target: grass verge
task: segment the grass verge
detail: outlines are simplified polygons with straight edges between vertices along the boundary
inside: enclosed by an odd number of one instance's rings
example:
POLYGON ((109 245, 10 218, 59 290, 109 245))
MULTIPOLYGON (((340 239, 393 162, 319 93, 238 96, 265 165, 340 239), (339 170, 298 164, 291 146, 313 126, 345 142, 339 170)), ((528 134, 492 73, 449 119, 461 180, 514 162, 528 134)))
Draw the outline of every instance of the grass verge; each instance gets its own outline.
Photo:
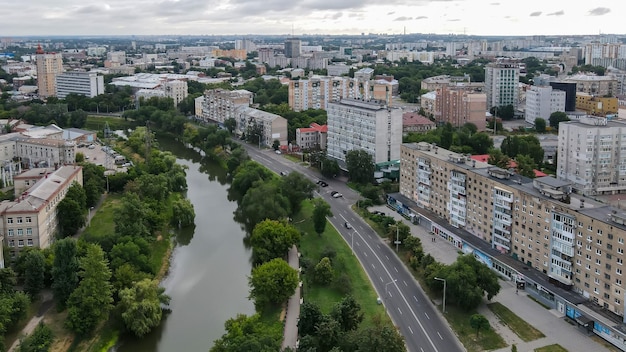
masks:
POLYGON ((569 351, 558 344, 553 344, 551 345, 550 345, 538 348, 533 351, 537 352, 567 352, 569 351))
POLYGON ((323 234, 319 236, 315 233, 312 219, 313 205, 309 202, 305 202, 300 212, 294 219, 295 226, 304 234, 301 239, 299 248, 303 258, 308 258, 313 266, 318 263, 324 252, 335 251, 333 262, 335 272, 339 279, 337 283, 327 286, 315 285, 305 280, 303 290, 306 300, 318 304, 324 313, 329 313, 334 305, 346 295, 351 294, 360 305, 365 318, 362 324, 368 325, 373 323, 375 317, 379 316, 387 322, 392 323, 385 313, 384 307, 376 302, 378 296, 364 270, 348 245, 336 230, 328 223, 323 234))
POLYGON ((525 342, 533 341, 540 338, 545 337, 545 335, 512 312, 507 308, 498 302, 494 302, 487 305, 490 310, 506 325, 525 342))
POLYGON ((85 230, 82 236, 83 239, 91 243, 99 243, 103 239, 115 232, 115 223, 114 218, 115 216, 114 211, 120 204, 122 196, 121 194, 109 193, 104 201, 96 213, 91 220, 90 225, 85 230))
POLYGON ((475 329, 472 328, 470 324, 470 317, 478 312, 474 311, 464 311, 454 306, 446 305, 446 312, 444 316, 453 329, 456 333, 460 341, 469 352, 475 352, 493 350, 506 347, 507 345, 503 338, 492 329, 482 331, 481 330, 477 336, 475 329))

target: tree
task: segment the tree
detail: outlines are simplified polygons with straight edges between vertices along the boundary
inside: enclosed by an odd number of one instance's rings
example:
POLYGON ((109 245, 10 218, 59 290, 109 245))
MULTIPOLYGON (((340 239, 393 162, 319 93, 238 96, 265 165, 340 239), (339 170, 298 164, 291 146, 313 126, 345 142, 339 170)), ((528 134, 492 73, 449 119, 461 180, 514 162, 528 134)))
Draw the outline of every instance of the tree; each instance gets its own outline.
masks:
POLYGON ((45 269, 45 260, 44 256, 40 250, 32 250, 25 253, 24 264, 24 291, 32 297, 36 297, 44 287, 45 269))
POLYGON ((535 121, 535 130, 539 133, 545 133, 546 131, 546 123, 545 119, 541 118, 536 118, 535 121))
POLYGON ((359 303, 350 295, 348 295, 339 302, 335 304, 331 313, 332 318, 337 321, 343 331, 356 330, 361 322, 363 321, 364 317, 363 313, 361 311, 361 307, 359 303))
POLYGON ((299 212, 303 200, 313 198, 313 192, 316 188, 315 184, 298 172, 292 172, 282 178, 281 179, 281 193, 289 200, 290 208, 290 215, 293 215, 299 212))
POLYGON ((407 237, 411 237, 410 227, 401 221, 397 221, 395 226, 389 226, 387 230, 387 237, 392 244, 397 240, 403 243, 407 237))
POLYGON ((351 333, 351 334, 356 335, 356 347, 359 352, 377 352, 381 351, 390 352, 402 352, 406 351, 404 340, 402 336, 393 325, 376 322, 373 326, 365 327, 351 333))
POLYGON ((315 266, 313 274, 314 281, 322 285, 327 285, 331 283, 333 278, 334 274, 333 268, 330 259, 327 257, 325 257, 320 260, 320 262, 315 266))
POLYGON ((289 202, 287 198, 281 194, 278 182, 274 182, 261 182, 255 183, 254 187, 249 190, 242 199, 240 205, 236 211, 238 218, 244 222, 248 228, 253 229, 256 224, 266 219, 278 220, 289 217, 289 202))
POLYGON ((372 157, 366 150, 351 150, 346 153, 346 165, 350 176, 350 180, 354 182, 363 184, 371 182, 373 179, 375 167, 372 157))
POLYGON ((483 132, 479 132, 471 135, 469 143, 475 153, 480 154, 484 154, 488 152, 493 146, 493 141, 487 133, 483 132))
POLYGON ((193 205, 188 199, 183 198, 179 198, 172 203, 172 223, 177 226, 182 227, 187 227, 193 225, 195 220, 195 213, 193 205))
POLYGON ((68 238, 57 241, 54 245, 54 259, 52 271, 52 288, 57 305, 60 310, 64 309, 68 298, 78 285, 78 278, 79 262, 77 256, 77 248, 75 240, 71 238, 68 238))
POLYGON ((557 111, 551 114, 549 118, 549 124, 550 126, 558 131, 558 127, 561 121, 562 122, 568 121, 570 120, 565 112, 557 111))
POLYGON ((315 334, 315 328, 322 319, 323 315, 319 306, 316 304, 305 300, 301 306, 300 310, 300 314, 298 322, 298 331, 300 336, 311 335, 315 334))
POLYGON ((257 267, 252 270, 252 274, 249 278, 250 294, 249 298, 254 299, 258 309, 268 304, 278 304, 284 302, 294 293, 298 283, 298 273, 296 269, 291 268, 287 262, 280 258, 276 258, 257 267))
POLYGON ((146 238, 150 236, 150 232, 146 223, 147 216, 147 208, 136 193, 128 192, 123 197, 120 205, 115 211, 115 233, 121 236, 137 236, 146 238))
POLYGON ((267 262, 275 258, 283 258, 292 246, 298 243, 300 239, 300 232, 293 226, 281 221, 266 219, 255 226, 250 237, 250 244, 252 248, 254 261, 257 263, 262 263, 267 262))
POLYGON ((329 204, 320 198, 316 198, 313 202, 314 202, 314 206, 313 217, 314 228, 317 234, 320 235, 325 231, 327 221, 326 217, 332 215, 329 204))
POLYGON ((65 323, 66 327, 79 335, 84 335, 93 331, 97 324, 106 318, 112 308, 113 299, 112 296, 112 290, 110 282, 111 274, 107 261, 102 250, 98 245, 88 244, 85 250, 85 256, 80 259, 80 269, 79 276, 81 280, 78 286, 72 293, 69 298, 67 303, 68 309, 68 315, 65 323))
POLYGON ((470 318, 470 326, 476 330, 476 334, 478 338, 480 329, 484 330, 489 330, 490 326, 488 319, 484 316, 480 314, 473 314, 470 318))
POLYGON ((271 171, 255 161, 248 160, 241 164, 234 175, 231 185, 231 188, 243 197, 256 181, 268 181, 276 177, 271 171))
POLYGON ((323 158, 320 163, 320 166, 321 170, 320 171, 323 176, 328 177, 332 177, 338 174, 340 170, 339 166, 336 160, 333 159, 323 158))
POLYGON ((490 149, 489 154, 488 163, 496 166, 503 169, 508 169, 510 161, 510 160, 509 156, 505 155, 500 149, 490 149))
POLYGON ((342 328, 340 324, 335 320, 328 316, 324 316, 322 320, 318 324, 316 327, 316 335, 318 342, 319 350, 324 351, 330 351, 334 347, 338 346, 342 333, 342 328))
POLYGON ((450 123, 446 123, 443 127, 441 131, 440 144, 441 147, 445 149, 449 149, 451 145, 452 147, 454 133, 453 132, 453 127, 450 123))
POLYGON ((83 226, 85 225, 85 209, 81 207, 77 201, 69 198, 64 198, 57 206, 57 216, 59 223, 61 238, 72 236, 83 226))
POLYGON ((236 120, 233 118, 229 118, 224 121, 224 127, 232 134, 236 127, 236 120))
POLYGON ((169 305, 170 297, 164 294, 165 289, 159 286, 157 280, 144 279, 144 280, 134 283, 132 287, 121 290, 119 294, 120 300, 118 306, 125 325, 132 333, 139 337, 144 336, 160 324, 162 316, 162 310, 161 305, 169 305))
POLYGON ((20 342, 18 352, 48 352, 54 340, 54 335, 50 327, 49 327, 42 322, 40 322, 31 334, 25 338, 20 342))
POLYGON ((264 323, 259 314, 254 315, 249 317, 240 313, 236 318, 231 318, 225 322, 225 327, 226 333, 220 338, 216 340, 214 345, 209 352, 221 352, 256 351, 260 352, 267 351, 279 351, 283 338, 283 333, 282 324, 275 328, 275 326, 264 323))
POLYGON ((532 178, 536 177, 535 176, 534 169, 537 167, 533 159, 528 155, 518 155, 516 159, 517 165, 517 171, 520 175, 532 178))
POLYGON ((87 205, 86 201, 87 197, 85 191, 79 183, 75 182, 68 188, 65 197, 76 201, 79 205, 81 209, 86 209, 87 205))

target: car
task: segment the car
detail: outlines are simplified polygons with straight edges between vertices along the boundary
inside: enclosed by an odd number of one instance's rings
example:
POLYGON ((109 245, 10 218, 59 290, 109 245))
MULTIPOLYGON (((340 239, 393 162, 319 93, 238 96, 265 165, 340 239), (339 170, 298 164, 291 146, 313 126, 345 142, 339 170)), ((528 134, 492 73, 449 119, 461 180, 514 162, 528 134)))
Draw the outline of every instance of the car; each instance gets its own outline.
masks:
POLYGON ((95 149, 95 146, 92 144, 88 146, 88 149, 95 149))
POLYGON ((88 156, 85 156, 85 159, 88 160, 90 159, 90 156, 86 155, 88 156))
POLYGON ((342 197, 342 194, 337 192, 338 193, 333 194, 332 196, 333 198, 337 198, 342 197))
POLYGON ((318 180, 317 184, 321 186, 322 187, 327 187, 328 185, 325 181, 319 180, 318 180))
POLYGON ((281 176, 285 176, 289 174, 288 173, 287 171, 281 171, 280 174, 281 176))
POLYGON ((344 226, 348 229, 352 229, 352 225, 348 222, 345 222, 344 226))
POLYGON ((330 192, 331 196, 333 196, 338 193, 340 193, 336 191, 332 191, 330 192))
POLYGON ((280 155, 281 154, 283 153, 279 150, 276 150, 275 153, 280 155))

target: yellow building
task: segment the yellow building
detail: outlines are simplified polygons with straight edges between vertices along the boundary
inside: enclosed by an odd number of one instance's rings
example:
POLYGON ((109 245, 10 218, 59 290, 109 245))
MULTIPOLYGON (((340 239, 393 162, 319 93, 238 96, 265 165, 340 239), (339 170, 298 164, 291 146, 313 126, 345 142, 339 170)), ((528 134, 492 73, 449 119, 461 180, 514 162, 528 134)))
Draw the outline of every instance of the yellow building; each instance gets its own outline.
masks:
POLYGON ((578 92, 576 95, 576 109, 584 111, 591 115, 598 116, 605 116, 608 114, 617 114, 618 110, 618 99, 614 97, 603 97, 595 96, 585 93, 578 92))
POLYGON ((56 95, 56 76, 63 72, 63 61, 61 53, 45 53, 40 45, 36 52, 37 83, 39 96, 43 98, 56 95))

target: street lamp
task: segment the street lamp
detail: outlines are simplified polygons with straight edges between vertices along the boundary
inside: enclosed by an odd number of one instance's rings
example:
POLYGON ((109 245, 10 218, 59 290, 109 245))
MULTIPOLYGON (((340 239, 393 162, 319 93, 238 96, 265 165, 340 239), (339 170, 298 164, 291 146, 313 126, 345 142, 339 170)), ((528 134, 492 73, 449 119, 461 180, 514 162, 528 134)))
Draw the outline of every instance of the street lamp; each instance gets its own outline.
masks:
POLYGON ((443 311, 444 315, 446 311, 445 307, 446 299, 446 279, 436 277, 433 279, 440 281, 441 281, 444 283, 443 298, 443 305, 442 303, 443 311))
POLYGON ((398 280, 396 279, 393 280, 385 285, 385 288, 386 296, 390 295, 388 293, 388 285, 395 283, 398 280))
POLYGON ((91 217, 91 213, 94 208, 93 206, 89 208, 89 212, 87 226, 88 228, 90 225, 91 217))
POLYGON ((397 232, 396 230, 397 234, 395 243, 396 245, 396 252, 398 252, 398 247, 401 242, 399 240, 399 224, 396 225, 397 232))

